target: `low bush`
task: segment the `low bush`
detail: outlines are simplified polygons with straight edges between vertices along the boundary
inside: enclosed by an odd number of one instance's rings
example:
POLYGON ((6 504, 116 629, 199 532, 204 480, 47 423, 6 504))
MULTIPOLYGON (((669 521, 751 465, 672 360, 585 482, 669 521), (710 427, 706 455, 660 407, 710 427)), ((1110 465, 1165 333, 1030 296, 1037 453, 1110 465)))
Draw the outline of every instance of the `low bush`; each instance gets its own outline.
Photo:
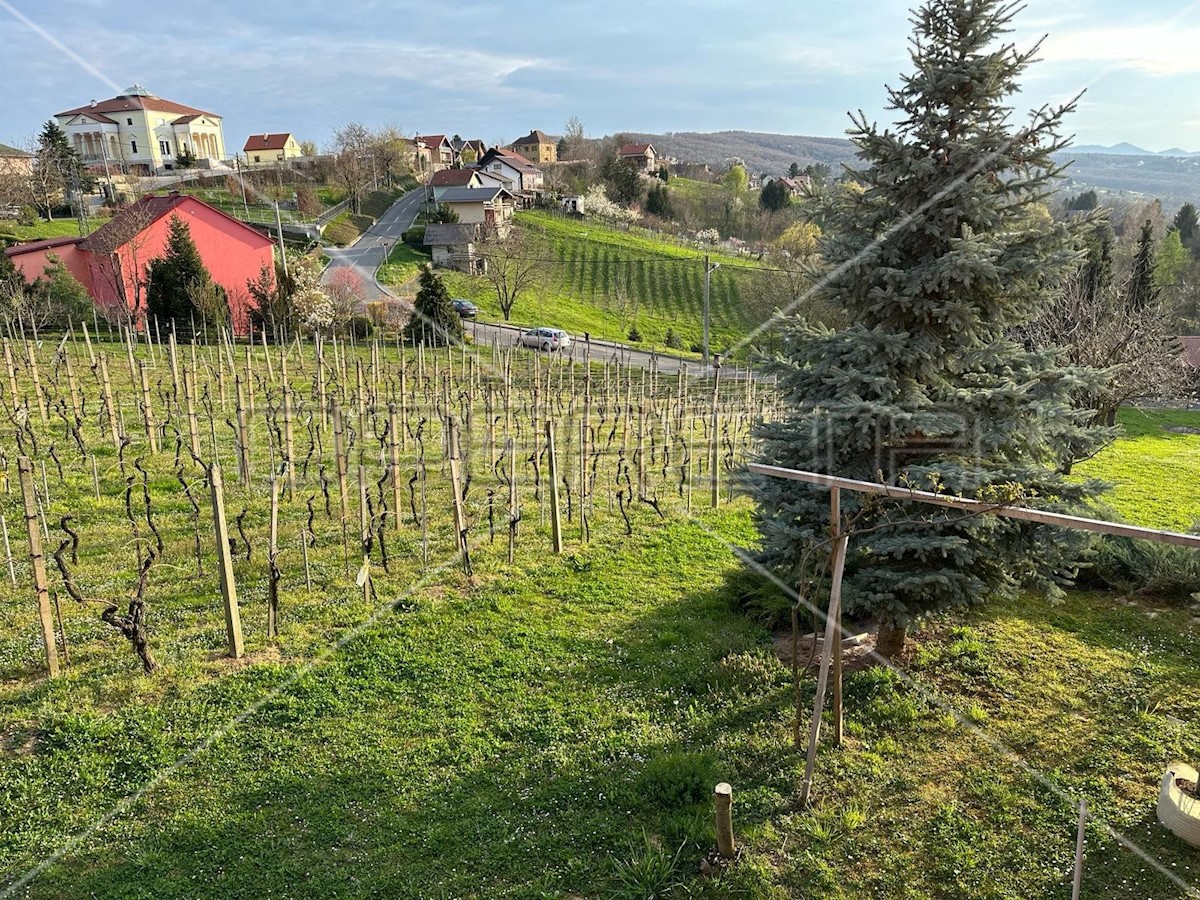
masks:
POLYGON ((1137 593, 1167 600, 1186 602, 1200 593, 1200 555, 1190 548, 1104 534, 1095 540, 1077 580, 1081 586, 1137 593))
POLYGON ((676 333, 672 327, 668 327, 664 339, 665 346, 671 349, 683 349, 684 345, 683 339, 676 333))
POLYGON ((643 341, 643 335, 635 324, 629 331, 627 337, 631 343, 639 343, 643 341))
POLYGON ((711 753, 672 752, 649 759, 636 779, 637 796, 651 808, 668 809, 708 802, 717 781, 718 761, 711 753))

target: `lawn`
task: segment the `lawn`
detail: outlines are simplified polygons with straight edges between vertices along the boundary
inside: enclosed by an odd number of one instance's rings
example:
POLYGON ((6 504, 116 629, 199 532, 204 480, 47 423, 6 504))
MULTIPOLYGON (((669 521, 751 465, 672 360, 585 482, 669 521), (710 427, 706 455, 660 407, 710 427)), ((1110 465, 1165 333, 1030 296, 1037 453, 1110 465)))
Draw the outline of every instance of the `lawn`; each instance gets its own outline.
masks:
MULTIPOLYGON (((1027 597, 946 617, 918 631, 907 667, 848 672, 845 745, 820 752, 814 806, 802 811, 794 798, 805 760, 791 745, 792 687, 768 632, 738 610, 745 571, 732 550, 756 541, 749 502, 685 508, 650 428, 651 483, 664 512, 610 498, 627 453, 619 437, 603 457, 589 543, 580 541, 578 515, 568 520, 565 554, 552 555, 540 456, 519 431, 523 511, 515 563, 507 562, 507 509, 479 432, 504 418, 488 351, 408 356, 406 389, 421 400, 430 474, 431 542, 427 565, 410 518, 389 536, 390 572, 371 551, 378 598, 367 601, 344 566, 337 522, 323 511, 316 459, 293 500, 281 503, 281 622, 278 640, 266 638, 267 472, 278 466, 279 406, 260 348, 250 352, 258 414, 249 416, 254 477, 247 487, 234 479, 233 375, 215 381, 227 355, 201 348, 204 445, 223 459, 230 526, 242 512, 253 555, 234 558, 248 656, 228 660, 211 551, 195 574, 191 510, 175 479, 174 440, 148 453, 122 345, 103 345, 132 442, 125 474, 97 421, 96 388, 82 347, 67 342, 91 414, 82 428, 98 462, 100 493, 60 427, 27 416, 49 459, 42 480, 50 548, 57 546, 59 516, 71 511, 82 540, 75 575, 87 595, 124 601, 135 579, 127 508, 138 514, 141 491, 133 460, 145 466, 166 551, 149 582, 151 644, 164 668, 143 676, 123 639, 87 608, 60 597, 71 657, 63 677, 44 679, 26 562, 18 560, 16 589, 0 568, 0 889, 51 855, 20 895, 34 898, 377 897, 426 898, 904 898, 1040 900, 1069 896, 1077 795, 1093 809, 1084 897, 1182 899, 1185 892, 1104 830, 1118 830, 1177 878, 1200 883, 1199 859, 1154 825, 1156 783, 1168 758, 1200 756, 1200 626, 1195 609, 1077 590, 1056 606, 1027 597), (465 495, 473 575, 459 566, 437 428, 446 405, 466 423, 474 455, 465 495), (711 787, 731 782, 742 861, 719 880, 697 877, 701 856, 712 846, 711 787), (316 508, 309 589, 298 539, 310 496, 316 508)), ((516 351, 512 370, 524 381, 510 408, 516 422, 557 409, 566 418, 583 373, 516 351)), ((1094 462, 1126 473, 1128 492, 1145 473, 1142 439, 1161 440, 1165 460, 1192 438, 1125 415, 1131 433, 1094 462)), ((346 404, 352 466, 365 465, 373 497, 387 421, 346 404)), ((315 439, 314 357, 288 361, 301 449, 315 439)), ((142 349, 159 414, 185 433, 165 357, 142 349)), ((325 347, 340 389, 372 381, 367 348, 325 347)), ((17 557, 27 552, 18 489, 0 497, 17 557)), ((596 367, 591 388, 621 396, 621 375, 596 367)), ((56 341, 42 347, 43 384, 57 392, 65 379, 50 380, 56 341)), ((397 386, 395 349, 385 347, 381 390, 397 386)), ((1163 513, 1143 501, 1125 507, 1131 520, 1163 513)), ((181 463, 203 505, 206 496, 184 450, 181 463)), ((411 437, 401 461, 407 475, 417 452, 411 437)), ((610 399, 596 407, 618 429, 610 399)), ((800 699, 810 704, 814 679, 804 679, 800 699)), ((1187 507, 1175 491, 1158 505, 1187 507)), ((724 385, 732 405, 746 388, 724 385)), ((213 543, 207 515, 201 541, 213 543)))
MULTIPOLYGON (((22 242, 64 237, 79 237, 78 222, 73 218, 59 218, 49 221, 40 219, 36 225, 30 226, 18 225, 14 220, 0 220, 0 241, 6 238, 11 238, 22 242)), ((93 231, 107 222, 107 217, 91 217, 88 222, 93 231)))
POLYGON ((378 271, 378 280, 384 284, 399 287, 409 284, 419 275, 421 267, 430 261, 430 255, 422 250, 402 242, 396 242, 389 251, 388 260, 378 271))
POLYGON ((1118 420, 1125 436, 1117 444, 1101 452, 1096 458, 1078 466, 1075 471, 1079 475, 1100 478, 1115 486, 1106 499, 1128 521, 1155 527, 1183 531, 1193 528, 1200 518, 1200 412, 1192 411, 1123 409, 1118 420))
MULTIPOLYGON (((626 341, 634 325, 643 337, 639 347, 665 349, 668 328, 685 350, 697 351, 702 338, 703 254, 693 247, 644 232, 629 232, 540 212, 519 213, 516 219, 528 238, 528 253, 546 261, 542 284, 518 301, 511 316, 520 325, 553 325, 577 334, 587 332, 600 339, 626 341)), ((713 253, 710 258, 722 265, 711 276, 711 347, 719 352, 744 337, 758 320, 754 311, 755 288, 764 274, 751 259, 713 253)), ((472 298, 489 318, 502 318, 493 288, 486 279, 450 274, 445 276, 452 295, 472 298)))

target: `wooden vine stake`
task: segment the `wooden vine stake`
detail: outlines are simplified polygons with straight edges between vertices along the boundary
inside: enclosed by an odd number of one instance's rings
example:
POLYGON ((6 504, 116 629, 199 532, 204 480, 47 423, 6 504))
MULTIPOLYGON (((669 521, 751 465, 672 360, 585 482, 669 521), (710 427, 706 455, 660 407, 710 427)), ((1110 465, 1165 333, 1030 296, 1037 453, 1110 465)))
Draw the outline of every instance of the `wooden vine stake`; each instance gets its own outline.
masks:
POLYGON ((214 463, 210 469, 210 479, 214 518, 214 526, 220 584, 224 605, 229 655, 233 658, 240 659, 244 654, 244 648, 242 632, 224 504, 222 476, 219 465, 214 463))
POLYGON ((270 518, 268 555, 269 577, 267 637, 273 639, 278 637, 277 624, 279 583, 281 574, 277 564, 278 544, 279 487, 277 477, 272 476, 271 481, 270 518))
MULTIPOLYGON (((839 527, 833 545, 833 566, 829 607, 826 618, 823 647, 810 730, 804 779, 801 786, 800 802, 803 807, 809 803, 825 698, 835 646, 839 656, 841 652, 840 627, 840 607, 848 534, 839 527)), ((839 498, 836 493, 831 499, 831 504, 839 505, 839 498)), ((840 518, 840 510, 833 520, 837 522, 840 518)))
POLYGON ((561 554, 563 550, 563 541, 558 476, 558 469, 554 437, 554 420, 547 417, 545 424, 549 470, 550 492, 549 496, 550 506, 552 549, 555 554, 561 554))
POLYGON ((459 455, 459 433, 457 421, 452 418, 449 424, 449 458, 451 482, 453 494, 453 511, 454 525, 458 546, 462 557, 463 567, 466 574, 471 575, 471 568, 467 538, 466 518, 462 495, 461 466, 459 455))
POLYGON ((45 651, 48 673, 50 677, 55 677, 60 673, 52 607, 48 591, 45 564, 42 548, 38 509, 33 479, 33 468, 29 457, 21 456, 17 461, 30 549, 30 558, 38 609, 38 613, 45 651))
MULTIPOLYGON (((840 581, 838 585, 839 594, 835 624, 832 637, 827 633, 825 642, 827 647, 832 647, 833 709, 833 737, 835 746, 841 746, 843 741, 844 720, 843 705, 843 684, 842 669, 843 663, 842 640, 843 631, 840 603, 840 581)), ((836 546, 841 536, 840 488, 831 488, 830 507, 832 537, 836 546)))
POLYGON ((715 821, 718 852, 722 859, 731 860, 736 856, 736 850, 732 822, 732 788, 730 784, 722 782, 714 789, 715 821))
POLYGON ((712 508, 717 508, 719 504, 719 409, 718 405, 719 397, 720 360, 717 355, 714 362, 713 394, 711 412, 710 454, 709 464, 710 468, 711 504, 712 508))
POLYGON ((339 491, 340 517, 342 536, 344 567, 344 574, 349 578, 348 545, 348 510, 347 487, 347 463, 345 451, 343 424, 343 419, 339 405, 335 399, 333 406, 333 423, 335 443, 335 460, 339 491))

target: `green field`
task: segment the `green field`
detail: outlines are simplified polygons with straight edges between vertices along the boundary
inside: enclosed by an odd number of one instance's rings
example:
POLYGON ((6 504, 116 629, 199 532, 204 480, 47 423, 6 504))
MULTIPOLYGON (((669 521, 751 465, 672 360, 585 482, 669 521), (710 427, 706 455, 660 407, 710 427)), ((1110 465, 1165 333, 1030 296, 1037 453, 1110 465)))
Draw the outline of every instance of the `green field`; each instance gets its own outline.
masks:
MULTIPOLYGON (((256 412, 248 416, 253 475, 248 485, 236 481, 233 359, 243 375, 244 354, 200 347, 202 454, 221 459, 247 653, 238 663, 227 659, 206 490, 185 448, 177 464, 174 427, 188 440, 165 354, 139 348, 165 441, 150 453, 123 346, 102 343, 130 441, 124 472, 101 423, 98 385, 81 344, 66 343, 89 412, 81 431, 96 460, 101 491, 52 410, 47 425, 32 407, 25 420, 36 435, 49 550, 58 546, 60 516, 70 511, 82 541, 74 574, 86 596, 125 605, 136 580, 135 544, 150 545, 137 460, 167 549, 148 583, 150 642, 163 668, 144 676, 126 641, 99 619, 100 604, 75 605, 50 562, 71 654, 64 676, 45 679, 16 477, 0 497, 16 559, 17 588, 0 565, 0 893, 28 872, 20 897, 660 898, 1042 900, 1069 896, 1077 796, 1092 808, 1084 897, 1184 899, 1177 881, 1200 885, 1200 859, 1154 824, 1157 781, 1170 757, 1200 758, 1200 619, 1195 608, 1077 590, 1056 606, 1029 597, 943 618, 918 632, 906 667, 848 672, 845 745, 822 747, 812 808, 795 803, 805 758, 791 746, 792 686, 770 635, 737 607, 747 574, 734 549, 755 544, 750 504, 742 498, 709 510, 704 477, 689 511, 651 427, 649 484, 664 513, 634 501, 628 527, 613 491, 637 430, 618 432, 621 376, 593 369, 600 439, 614 429, 600 460, 588 543, 581 542, 576 501, 561 557, 551 554, 544 467, 535 486, 532 416, 556 411, 566 486, 574 484, 572 399, 582 387, 582 371, 516 351, 511 409, 523 509, 515 562, 507 562, 507 495, 486 448, 485 396, 504 389, 488 349, 406 357, 406 420, 426 436, 431 558, 424 563, 406 490, 384 573, 378 544, 370 550, 378 597, 368 601, 358 588, 358 464, 374 498, 387 419, 356 410, 357 361, 371 385, 370 354, 360 346, 327 384, 342 396, 349 426, 351 565, 344 564, 335 480, 330 515, 323 508, 317 465, 333 479, 332 437, 314 403, 316 373, 311 344, 288 359, 299 451, 324 438, 293 499, 280 502, 280 636, 266 638, 268 472, 278 467, 280 361, 251 350, 256 412), (473 574, 464 575, 457 554, 439 426, 446 404, 466 424, 470 480, 464 501, 473 574), (732 783, 742 860, 721 878, 699 878, 700 859, 712 847, 711 792, 720 780, 732 783), (308 497, 316 500, 308 588, 301 546, 308 497), (195 521, 175 475, 179 467, 206 513, 195 521), (1112 827, 1169 873, 1115 843, 1112 827), (205 574, 195 573, 193 528, 200 528, 205 574), (251 557, 233 523, 243 510, 251 557)), ((1189 436, 1160 430, 1197 417, 1123 413, 1130 434, 1091 463, 1124 474, 1115 505, 1143 524, 1196 515, 1192 501, 1175 489, 1153 495, 1155 479, 1197 477, 1189 436), (1148 468, 1145 440, 1160 441, 1148 468)), ((68 390, 48 339, 39 356, 43 386, 54 398, 68 390)), ((379 389, 393 399, 400 383, 396 349, 383 347, 379 389)), ((745 386, 725 384, 725 411, 736 447, 745 386)), ((645 389, 669 410, 677 385, 665 378, 645 389)), ((11 431, 0 438, 11 477, 18 449, 11 431)), ((400 457, 405 483, 417 462, 413 437, 400 457)), ((811 703, 814 679, 804 678, 800 701, 811 703)), ((706 397, 704 382, 691 382, 690 398, 706 397)))
MULTIPOLYGON (((49 221, 40 219, 34 226, 22 226, 11 220, 0 220, 0 241, 7 239, 24 242, 63 237, 79 237, 79 230, 77 222, 74 218, 60 218, 49 221)), ((91 217, 88 222, 93 232, 109 220, 103 217, 91 217)))
MULTIPOLYGON (((628 232, 545 213, 523 212, 516 219, 528 238, 527 252, 544 261, 545 271, 541 285, 518 301, 512 312, 513 323, 524 325, 550 325, 608 340, 625 341, 635 324, 643 336, 642 347, 664 349, 668 327, 678 335, 685 351, 702 339, 703 254, 694 248, 644 233, 628 232)), ((713 261, 723 265, 712 276, 711 297, 712 347, 719 352, 745 335, 757 321, 751 308, 758 279, 763 277, 751 259, 712 254, 713 261)), ((446 280, 452 295, 473 299, 489 318, 501 319, 493 288, 485 279, 447 273, 446 280)))
POLYGON ((1116 445, 1104 451, 1095 458, 1076 467, 1076 474, 1103 479, 1115 486, 1106 499, 1126 520, 1153 527, 1186 531, 1200 523, 1200 428, 1200 412, 1123 409, 1118 416, 1125 437, 1116 445))
POLYGON ((383 284, 399 288, 409 284, 419 275, 421 267, 431 260, 428 253, 402 242, 396 242, 390 249, 387 262, 379 268, 377 275, 379 281, 383 284))

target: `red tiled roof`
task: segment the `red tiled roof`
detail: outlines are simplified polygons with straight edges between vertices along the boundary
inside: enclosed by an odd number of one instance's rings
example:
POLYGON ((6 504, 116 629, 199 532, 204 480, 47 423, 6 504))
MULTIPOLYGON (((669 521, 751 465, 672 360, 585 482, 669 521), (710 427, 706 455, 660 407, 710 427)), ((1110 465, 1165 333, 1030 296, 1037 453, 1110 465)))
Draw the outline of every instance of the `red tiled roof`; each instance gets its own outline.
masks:
POLYGON ((652 144, 648 143, 637 143, 633 144, 627 144, 622 146, 619 151, 619 155, 623 157, 628 156, 640 156, 644 155, 652 148, 652 144))
POLYGON ((243 152, 250 152, 254 150, 272 150, 276 151, 283 150, 291 137, 291 133, 252 134, 247 140, 243 148, 243 152))
POLYGON ((7 256, 11 257, 30 252, 35 252, 72 244, 79 244, 82 239, 77 237, 61 237, 21 243, 6 248, 5 252, 7 256))
POLYGON ((79 244, 82 249, 103 253, 113 253, 152 224, 186 202, 191 202, 207 208, 263 240, 270 241, 265 235, 246 224, 207 204, 197 198, 172 192, 166 195, 147 195, 125 209, 79 244))
POLYGON ((1192 367, 1200 368, 1200 336, 1181 336, 1176 338, 1182 347, 1182 355, 1185 362, 1192 367))
POLYGON ((477 171, 473 169, 462 168, 464 169, 443 169, 433 174, 430 185, 437 187, 446 186, 465 186, 470 184, 477 171))
POLYGON ((116 120, 90 109, 78 110, 71 113, 61 113, 58 115, 68 115, 81 114, 98 122, 108 124, 118 124, 116 120))
POLYGON ((210 112, 154 96, 136 95, 122 95, 69 110, 56 114, 60 116, 99 113, 118 113, 136 110, 147 110, 171 113, 182 116, 193 115, 202 115, 217 118, 222 118, 210 112))
POLYGON ((436 134, 432 135, 419 135, 414 138, 414 141, 424 143, 429 148, 435 148, 444 143, 449 143, 444 134, 436 134))
POLYGON ((512 146, 537 144, 554 143, 553 139, 543 132, 539 130, 535 129, 528 135, 513 142, 512 146))

